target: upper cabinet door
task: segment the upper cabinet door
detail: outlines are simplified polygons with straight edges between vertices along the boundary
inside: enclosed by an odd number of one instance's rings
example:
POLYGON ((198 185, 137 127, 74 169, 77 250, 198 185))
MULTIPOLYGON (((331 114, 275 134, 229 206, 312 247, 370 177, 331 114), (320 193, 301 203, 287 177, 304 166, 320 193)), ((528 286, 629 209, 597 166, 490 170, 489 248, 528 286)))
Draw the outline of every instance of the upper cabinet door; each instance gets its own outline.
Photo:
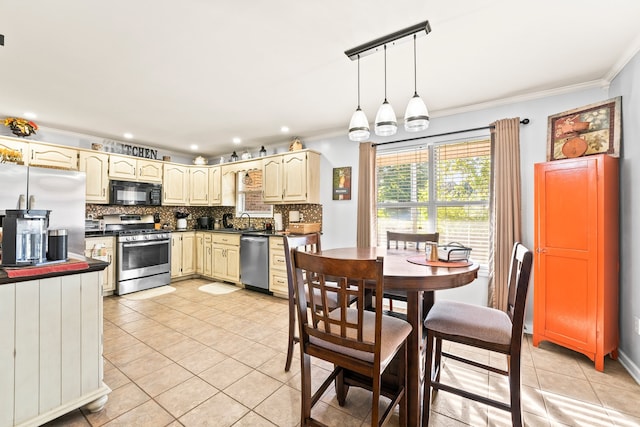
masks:
POLYGON ((174 164, 164 164, 163 177, 163 188, 162 205, 186 205, 188 200, 189 178, 189 168, 186 166, 182 166, 174 164))
POLYGON ((306 200, 307 188, 307 171, 306 152, 301 153, 283 154, 282 168, 283 166, 283 201, 288 202, 303 202, 306 200))
POLYGON ((29 166, 44 166, 63 169, 78 170, 78 150, 35 143, 29 143, 29 166))
POLYGON ((189 204, 194 205, 207 206, 209 203, 209 169, 206 167, 190 167, 189 172, 189 204))
POLYGON ((110 154, 109 159, 109 170, 108 174, 110 179, 119 179, 133 181, 137 179, 137 162, 135 158, 110 154))
POLYGON ((275 156, 263 160, 263 201, 269 203, 274 203, 281 202, 283 198, 282 171, 282 156, 275 156))
POLYGON ((138 159, 136 163, 137 163, 137 177, 139 181, 157 183, 162 183, 163 179, 162 177, 163 167, 163 163, 158 161, 148 160, 144 160, 138 159))
POLYGON ((216 166, 209 168, 209 205, 217 206, 221 205, 222 191, 221 168, 220 166, 216 166))
POLYGON ((109 155, 97 152, 81 151, 79 155, 79 170, 86 173, 86 202, 91 203, 106 204, 109 200, 108 186, 109 182, 108 173, 109 155))

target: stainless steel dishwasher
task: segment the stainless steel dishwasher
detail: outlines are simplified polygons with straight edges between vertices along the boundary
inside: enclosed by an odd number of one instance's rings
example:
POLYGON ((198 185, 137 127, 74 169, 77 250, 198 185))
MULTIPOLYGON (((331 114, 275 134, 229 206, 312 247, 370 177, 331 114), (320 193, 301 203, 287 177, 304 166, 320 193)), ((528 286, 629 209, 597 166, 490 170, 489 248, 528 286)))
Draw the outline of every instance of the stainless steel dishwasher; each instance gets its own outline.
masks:
POLYGON ((243 235, 240 240, 240 264, 241 282, 250 289, 259 290, 265 292, 269 291, 269 242, 267 236, 243 235))

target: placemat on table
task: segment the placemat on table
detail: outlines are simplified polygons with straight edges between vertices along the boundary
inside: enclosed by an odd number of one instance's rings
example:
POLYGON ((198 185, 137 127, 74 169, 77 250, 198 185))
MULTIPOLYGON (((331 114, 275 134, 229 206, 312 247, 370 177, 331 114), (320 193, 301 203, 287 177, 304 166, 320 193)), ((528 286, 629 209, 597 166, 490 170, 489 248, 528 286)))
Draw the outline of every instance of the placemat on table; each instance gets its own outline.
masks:
POLYGON ((408 262, 415 264, 427 266, 442 267, 466 267, 472 265, 472 262, 468 260, 458 261, 430 261, 425 259, 427 258, 423 255, 415 256, 407 258, 408 262))

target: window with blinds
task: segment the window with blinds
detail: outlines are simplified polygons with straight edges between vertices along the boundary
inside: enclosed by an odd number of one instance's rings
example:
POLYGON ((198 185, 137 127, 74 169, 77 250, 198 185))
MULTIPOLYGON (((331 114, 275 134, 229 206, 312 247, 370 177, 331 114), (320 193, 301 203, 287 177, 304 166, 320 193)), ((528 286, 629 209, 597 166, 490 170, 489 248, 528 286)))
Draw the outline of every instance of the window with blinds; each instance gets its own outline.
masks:
POLYGON ((377 230, 379 246, 386 246, 386 231, 419 233, 440 232, 440 244, 455 242, 472 248, 471 257, 477 262, 486 266, 489 258, 490 230, 489 206, 491 195, 491 143, 489 138, 393 150, 380 150, 377 155, 377 230))

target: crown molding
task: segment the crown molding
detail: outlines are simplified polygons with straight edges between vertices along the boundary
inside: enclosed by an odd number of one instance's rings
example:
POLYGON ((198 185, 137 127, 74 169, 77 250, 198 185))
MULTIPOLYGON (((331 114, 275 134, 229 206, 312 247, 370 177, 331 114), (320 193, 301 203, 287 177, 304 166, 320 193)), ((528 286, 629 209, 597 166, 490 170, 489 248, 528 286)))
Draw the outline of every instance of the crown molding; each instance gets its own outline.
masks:
POLYGON ((603 79, 610 83, 622 70, 635 56, 640 50, 640 34, 629 45, 625 50, 622 56, 618 59, 604 76, 603 79))
POLYGON ((541 91, 503 98, 486 102, 447 109, 439 110, 434 110, 431 117, 441 117, 470 112, 498 107, 518 103, 549 97, 595 88, 602 89, 608 87, 610 82, 602 79, 541 91))

